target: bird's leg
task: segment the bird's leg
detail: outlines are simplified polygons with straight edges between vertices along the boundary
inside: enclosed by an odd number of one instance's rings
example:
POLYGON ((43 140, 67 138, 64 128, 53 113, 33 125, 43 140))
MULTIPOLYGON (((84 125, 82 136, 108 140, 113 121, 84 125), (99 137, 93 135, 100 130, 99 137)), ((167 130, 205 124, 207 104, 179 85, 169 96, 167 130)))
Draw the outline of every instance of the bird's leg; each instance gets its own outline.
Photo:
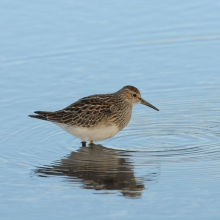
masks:
POLYGON ((89 146, 92 150, 94 145, 93 141, 90 141, 89 146))
POLYGON ((82 147, 86 147, 86 141, 82 141, 81 144, 82 142, 82 147))

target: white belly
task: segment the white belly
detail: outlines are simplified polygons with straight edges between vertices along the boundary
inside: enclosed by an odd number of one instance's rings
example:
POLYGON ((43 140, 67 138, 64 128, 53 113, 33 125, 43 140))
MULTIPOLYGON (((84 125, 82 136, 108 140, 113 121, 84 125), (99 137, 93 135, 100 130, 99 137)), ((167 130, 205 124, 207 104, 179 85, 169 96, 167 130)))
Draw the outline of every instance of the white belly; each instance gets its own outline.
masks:
POLYGON ((101 126, 87 127, 83 127, 71 126, 60 123, 54 123, 69 133, 82 140, 83 141, 92 141, 96 142, 100 141, 113 137, 119 130, 119 129, 116 125, 106 126, 101 126))

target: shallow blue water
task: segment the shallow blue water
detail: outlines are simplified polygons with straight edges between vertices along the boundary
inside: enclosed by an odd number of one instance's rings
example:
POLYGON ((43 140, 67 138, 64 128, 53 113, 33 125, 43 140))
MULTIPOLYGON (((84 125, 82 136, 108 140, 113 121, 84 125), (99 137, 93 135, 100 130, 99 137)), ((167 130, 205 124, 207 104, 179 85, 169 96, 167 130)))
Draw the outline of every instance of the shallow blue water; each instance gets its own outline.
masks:
POLYGON ((0 134, 1 149, 0 162, 0 209, 1 219, 135 219, 220 219, 220 135, 219 116, 220 72, 219 56, 220 52, 220 3, 216 1, 185 1, 181 3, 173 1, 135 2, 119 1, 80 1, 42 1, 32 2, 24 0, 16 2, 2 0, 0 4, 0 49, 0 111, 1 115, 0 134), (37 110, 46 110, 51 111, 61 109, 82 97, 93 94, 114 92, 126 85, 136 86, 142 92, 142 97, 161 110, 158 112, 140 105, 134 107, 132 118, 128 126, 111 139, 100 142, 92 148, 81 148, 80 141, 49 122, 32 119, 26 116, 37 110))

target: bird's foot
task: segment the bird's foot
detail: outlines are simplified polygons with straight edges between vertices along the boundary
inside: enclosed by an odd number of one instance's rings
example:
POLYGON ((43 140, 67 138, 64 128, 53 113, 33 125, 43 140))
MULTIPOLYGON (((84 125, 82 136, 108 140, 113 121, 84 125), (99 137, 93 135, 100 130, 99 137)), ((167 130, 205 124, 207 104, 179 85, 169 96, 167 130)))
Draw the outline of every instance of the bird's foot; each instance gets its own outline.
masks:
POLYGON ((91 148, 93 148, 94 144, 93 141, 90 141, 89 146, 91 148))
POLYGON ((91 146, 94 145, 93 141, 90 141, 89 145, 91 146))

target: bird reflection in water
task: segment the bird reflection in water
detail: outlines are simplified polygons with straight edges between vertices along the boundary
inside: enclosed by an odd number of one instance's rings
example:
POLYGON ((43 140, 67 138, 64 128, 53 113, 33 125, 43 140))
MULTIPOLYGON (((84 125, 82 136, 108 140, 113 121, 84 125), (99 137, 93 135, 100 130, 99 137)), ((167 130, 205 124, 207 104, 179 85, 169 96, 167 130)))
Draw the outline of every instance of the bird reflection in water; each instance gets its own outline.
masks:
POLYGON ((78 182, 76 183, 82 182, 82 188, 88 189, 103 190, 107 191, 108 190, 119 190, 124 196, 129 197, 139 197, 142 193, 144 188, 143 179, 142 181, 135 178, 134 173, 133 166, 129 158, 131 157, 128 152, 104 147, 101 145, 97 145, 93 144, 86 147, 80 147, 77 151, 72 153, 59 161, 55 161, 52 165, 42 167, 38 167, 38 169, 34 172, 39 176, 45 177, 50 176, 64 176, 69 181, 73 183, 78 182))

